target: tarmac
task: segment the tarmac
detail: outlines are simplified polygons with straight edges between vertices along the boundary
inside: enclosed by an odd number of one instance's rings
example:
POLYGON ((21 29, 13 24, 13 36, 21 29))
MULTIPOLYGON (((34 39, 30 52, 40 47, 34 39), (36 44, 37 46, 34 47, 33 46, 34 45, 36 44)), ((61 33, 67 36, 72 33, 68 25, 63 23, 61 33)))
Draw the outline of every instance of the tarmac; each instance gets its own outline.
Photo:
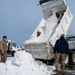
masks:
POLYGON ((57 73, 51 75, 74 75, 75 75, 75 65, 68 65, 67 67, 66 65, 65 72, 66 73, 62 74, 61 72, 57 72, 57 73))

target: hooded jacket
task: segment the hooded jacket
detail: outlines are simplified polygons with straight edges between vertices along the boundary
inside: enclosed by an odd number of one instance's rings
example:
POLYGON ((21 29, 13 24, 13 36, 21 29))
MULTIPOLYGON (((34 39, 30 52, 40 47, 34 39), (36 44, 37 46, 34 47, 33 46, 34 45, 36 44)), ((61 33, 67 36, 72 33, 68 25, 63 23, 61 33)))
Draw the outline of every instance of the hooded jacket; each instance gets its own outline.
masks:
POLYGON ((67 41, 66 41, 64 37, 59 37, 61 38, 57 40, 54 47, 54 54, 56 52, 60 53, 64 53, 68 54, 69 50, 69 46, 67 41))

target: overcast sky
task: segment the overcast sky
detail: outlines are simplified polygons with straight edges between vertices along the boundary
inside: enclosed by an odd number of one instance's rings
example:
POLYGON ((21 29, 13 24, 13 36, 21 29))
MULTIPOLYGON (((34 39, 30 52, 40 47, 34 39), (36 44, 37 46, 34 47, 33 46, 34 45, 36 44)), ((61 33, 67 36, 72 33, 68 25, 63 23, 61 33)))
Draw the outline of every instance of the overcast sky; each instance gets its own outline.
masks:
MULTIPOLYGON (((22 44, 25 40, 29 39, 29 38, 32 34, 36 27, 37 27, 43 16, 43 14, 40 6, 37 6, 37 5, 39 1, 40 0, 0 0, 0 39, 1 39, 3 35, 7 35, 8 37, 8 39, 10 39, 16 42, 18 46, 22 45, 22 44)), ((75 15, 75 0, 66 0, 67 3, 73 15, 75 15)), ((68 32, 68 34, 75 34, 75 17, 74 17, 68 32)))

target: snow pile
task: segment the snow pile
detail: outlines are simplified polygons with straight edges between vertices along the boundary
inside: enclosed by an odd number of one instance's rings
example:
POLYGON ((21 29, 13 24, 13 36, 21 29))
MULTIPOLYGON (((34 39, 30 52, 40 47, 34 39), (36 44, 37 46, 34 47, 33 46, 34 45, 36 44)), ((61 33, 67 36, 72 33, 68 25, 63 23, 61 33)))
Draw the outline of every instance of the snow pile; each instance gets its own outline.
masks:
POLYGON ((6 75, 6 65, 4 63, 0 63, 0 75, 6 75))
POLYGON ((23 51, 18 51, 17 53, 16 51, 14 58, 12 62, 13 65, 21 66, 22 65, 28 65, 34 63, 34 60, 31 54, 27 52, 23 51))
POLYGON ((33 59, 32 55, 24 51, 18 51, 17 53, 16 51, 14 58, 9 57, 6 63, 5 64, 1 63, 0 64, 0 75, 11 75, 9 74, 14 75, 48 75, 48 69, 46 65, 42 63, 43 64, 38 64, 38 62, 33 59))
POLYGON ((15 55, 14 60, 13 58, 12 64, 16 66, 17 68, 18 66, 17 71, 17 73, 15 74, 20 75, 41 75, 39 74, 46 75, 47 73, 47 67, 46 67, 43 65, 37 65, 39 64, 35 62, 31 54, 28 53, 24 51, 18 51, 15 55))

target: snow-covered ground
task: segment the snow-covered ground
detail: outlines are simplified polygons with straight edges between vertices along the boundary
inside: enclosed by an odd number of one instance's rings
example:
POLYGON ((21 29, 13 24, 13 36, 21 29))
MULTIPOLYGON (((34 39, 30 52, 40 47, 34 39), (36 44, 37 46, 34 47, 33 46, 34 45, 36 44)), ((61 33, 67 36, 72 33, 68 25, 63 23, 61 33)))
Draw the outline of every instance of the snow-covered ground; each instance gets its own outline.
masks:
POLYGON ((56 69, 52 66, 48 66, 40 62, 34 60, 34 59, 30 53, 23 51, 18 51, 17 53, 16 51, 14 58, 10 57, 9 56, 5 64, 4 63, 0 63, 0 75, 51 75, 52 74, 54 69, 56 69))

